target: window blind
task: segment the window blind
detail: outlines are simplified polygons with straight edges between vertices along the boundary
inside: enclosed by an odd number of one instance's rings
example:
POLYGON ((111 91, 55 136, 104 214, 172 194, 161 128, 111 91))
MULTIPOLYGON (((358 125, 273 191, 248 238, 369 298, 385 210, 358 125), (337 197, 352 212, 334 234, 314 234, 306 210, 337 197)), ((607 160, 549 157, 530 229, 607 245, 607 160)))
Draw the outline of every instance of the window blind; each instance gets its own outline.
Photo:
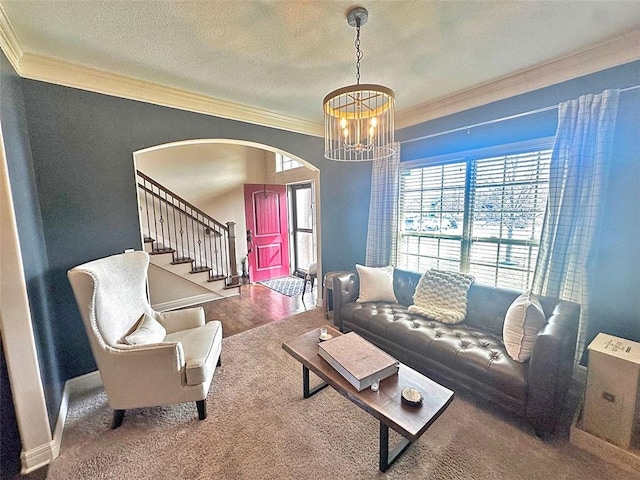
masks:
POLYGON ((407 168, 401 174, 397 266, 421 272, 433 268, 471 273, 481 283, 524 289, 529 288, 537 254, 548 189, 551 150, 534 150, 521 153, 487 157, 470 157, 437 164, 407 168))

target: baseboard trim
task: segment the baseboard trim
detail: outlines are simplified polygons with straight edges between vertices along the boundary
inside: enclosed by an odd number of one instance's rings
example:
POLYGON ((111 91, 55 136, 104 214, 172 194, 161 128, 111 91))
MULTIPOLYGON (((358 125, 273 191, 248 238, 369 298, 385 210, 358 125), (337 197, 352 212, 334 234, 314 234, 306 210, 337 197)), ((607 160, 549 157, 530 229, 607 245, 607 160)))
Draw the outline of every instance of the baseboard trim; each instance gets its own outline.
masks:
POLYGON ((68 390, 69 395, 69 399, 73 399, 89 390, 102 387, 102 380, 99 371, 96 370, 81 376, 75 377, 66 382, 65 386, 68 390))
POLYGON ((88 374, 73 378, 65 382, 57 420, 52 441, 21 453, 21 474, 28 474, 54 461, 59 455, 70 399, 85 391, 102 386, 102 381, 98 371, 95 371, 88 374))
POLYGON ((20 456, 22 465, 21 474, 28 474, 52 462, 57 456, 59 452, 59 445, 55 447, 55 440, 54 440, 27 451, 22 451, 20 456))

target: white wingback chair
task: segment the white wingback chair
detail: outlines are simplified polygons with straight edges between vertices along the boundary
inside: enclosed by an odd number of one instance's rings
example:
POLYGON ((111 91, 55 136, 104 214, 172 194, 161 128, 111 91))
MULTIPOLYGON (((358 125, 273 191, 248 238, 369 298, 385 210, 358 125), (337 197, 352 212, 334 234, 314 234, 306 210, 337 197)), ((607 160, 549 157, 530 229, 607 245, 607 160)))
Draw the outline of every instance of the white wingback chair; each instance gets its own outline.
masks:
POLYGON ((154 311, 148 302, 147 289, 148 254, 142 250, 107 257, 80 265, 67 272, 104 386, 110 406, 114 409, 112 428, 120 427, 126 409, 166 405, 196 401, 200 421, 206 417, 206 399, 216 366, 220 364, 222 341, 222 324, 218 321, 206 322, 202 307, 161 313, 154 311))

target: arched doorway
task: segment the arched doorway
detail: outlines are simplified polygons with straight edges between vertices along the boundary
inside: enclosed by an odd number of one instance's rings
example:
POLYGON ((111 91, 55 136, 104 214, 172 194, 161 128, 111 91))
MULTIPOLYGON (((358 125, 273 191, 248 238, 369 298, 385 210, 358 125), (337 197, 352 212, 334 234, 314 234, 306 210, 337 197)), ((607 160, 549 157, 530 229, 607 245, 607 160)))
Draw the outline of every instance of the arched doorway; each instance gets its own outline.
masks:
MULTIPOLYGON (((198 139, 159 145, 134 152, 134 167, 222 223, 233 222, 235 226, 237 273, 242 274, 248 272, 248 245, 246 239, 244 200, 242 191, 245 184, 275 184, 287 187, 303 183, 311 185, 313 194, 313 252, 317 265, 321 265, 320 226, 319 170, 303 159, 274 147, 253 142, 223 139, 198 139), (301 164, 299 168, 282 171, 276 169, 276 156, 285 156, 301 164)), ((174 282, 168 287, 170 280, 152 283, 150 274, 150 293, 152 304, 167 308, 168 303, 172 306, 181 299, 198 296, 198 301, 205 301, 205 291, 194 288, 178 288, 174 282)), ((294 273, 295 259, 293 255, 293 260, 288 273, 294 273)), ((141 232, 143 239, 148 233, 142 227, 141 232)))

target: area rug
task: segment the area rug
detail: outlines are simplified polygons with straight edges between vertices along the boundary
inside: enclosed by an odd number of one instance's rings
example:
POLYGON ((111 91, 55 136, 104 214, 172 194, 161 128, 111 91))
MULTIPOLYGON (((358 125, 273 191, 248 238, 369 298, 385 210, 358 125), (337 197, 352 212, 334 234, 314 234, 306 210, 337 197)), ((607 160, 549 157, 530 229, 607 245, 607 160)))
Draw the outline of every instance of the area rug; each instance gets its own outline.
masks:
POLYGON ((638 474, 619 469, 573 446, 564 438, 543 442, 517 421, 474 401, 472 397, 457 396, 449 408, 405 453, 384 475, 378 471, 378 421, 328 387, 307 400, 302 398, 302 366, 281 348, 282 342, 326 323, 322 309, 315 309, 223 339, 222 366, 216 370, 207 401, 209 418, 198 422, 195 404, 187 404, 127 411, 123 425, 114 431, 109 428, 112 413, 102 388, 94 388, 71 400, 59 458, 50 465, 47 479, 313 479, 445 479, 449 480, 516 479, 640 479, 638 474))
POLYGON ((288 276, 279 278, 256 282, 267 287, 284 295, 292 297, 297 296, 302 294, 304 284, 304 280, 298 277, 292 276, 288 276))

